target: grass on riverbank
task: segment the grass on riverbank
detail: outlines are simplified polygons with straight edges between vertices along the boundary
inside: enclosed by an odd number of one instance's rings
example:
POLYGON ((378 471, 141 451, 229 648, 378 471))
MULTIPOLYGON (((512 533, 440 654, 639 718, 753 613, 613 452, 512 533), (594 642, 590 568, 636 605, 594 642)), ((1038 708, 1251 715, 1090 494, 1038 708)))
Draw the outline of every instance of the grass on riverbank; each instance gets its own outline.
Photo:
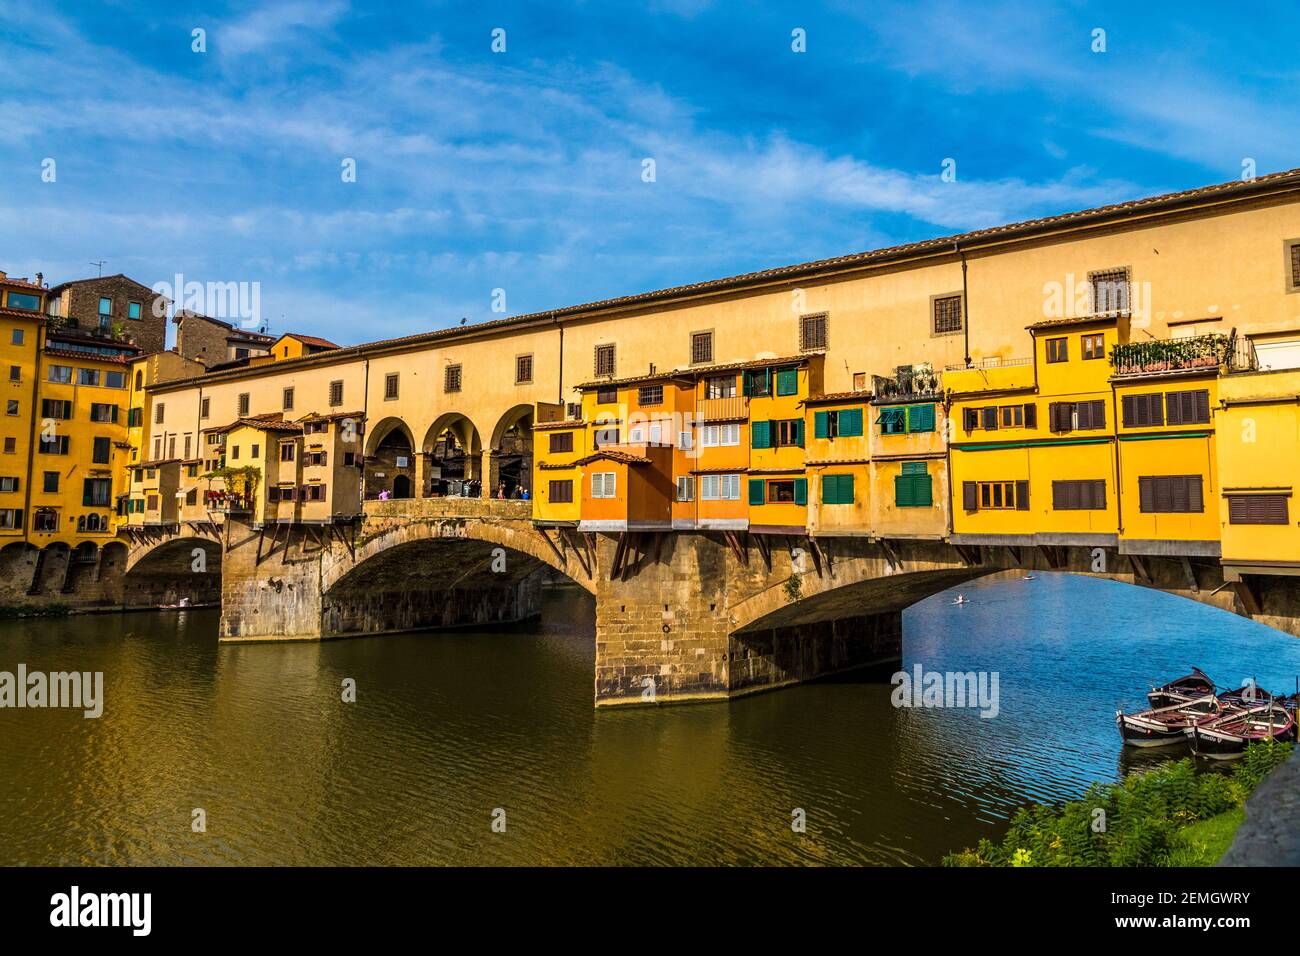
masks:
POLYGON ((1266 775, 1286 759, 1292 748, 1285 744, 1258 743, 1251 746, 1230 774, 1197 773, 1191 757, 1172 762, 1145 773, 1135 773, 1114 784, 1094 784, 1083 798, 1057 806, 1035 805, 1017 811, 1002 842, 980 841, 977 847, 950 854, 943 859, 944 866, 1206 866, 1214 864, 1226 850, 1244 817, 1244 801, 1266 775))

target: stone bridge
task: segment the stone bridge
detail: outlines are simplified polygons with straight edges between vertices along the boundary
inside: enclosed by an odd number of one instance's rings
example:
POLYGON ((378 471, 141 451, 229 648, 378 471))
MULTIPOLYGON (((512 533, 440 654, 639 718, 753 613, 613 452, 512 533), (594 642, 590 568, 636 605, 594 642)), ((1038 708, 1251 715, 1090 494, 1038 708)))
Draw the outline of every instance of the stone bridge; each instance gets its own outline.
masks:
POLYGON ((202 529, 131 550, 131 574, 203 548, 216 559, 220 577, 223 641, 309 640, 439 627, 505 625, 540 613, 541 590, 548 582, 566 579, 594 596, 596 621, 595 696, 597 704, 724 699, 898 658, 901 652, 901 611, 919 600, 970 579, 1017 569, 1087 573, 1156 588, 1249 616, 1292 633, 1300 633, 1300 597, 1279 578, 1261 578, 1249 586, 1225 582, 1219 564, 1209 559, 1120 555, 1111 548, 964 546, 933 540, 692 533, 581 534, 574 528, 540 528, 530 520, 530 502, 456 498, 415 498, 365 502, 365 513, 351 524, 250 526, 231 516, 217 538, 202 529))

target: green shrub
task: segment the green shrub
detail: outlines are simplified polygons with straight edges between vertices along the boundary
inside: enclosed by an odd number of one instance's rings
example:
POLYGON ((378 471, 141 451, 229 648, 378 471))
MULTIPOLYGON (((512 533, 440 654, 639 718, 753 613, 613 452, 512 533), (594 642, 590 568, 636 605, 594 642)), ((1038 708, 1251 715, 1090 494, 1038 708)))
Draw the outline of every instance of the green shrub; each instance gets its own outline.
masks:
POLYGON ((1144 866, 1197 865, 1231 838, 1233 813, 1264 777, 1290 755, 1290 744, 1253 743, 1229 776, 1217 773, 1198 773, 1191 757, 1166 764, 1146 773, 1135 773, 1114 784, 1093 784, 1081 799, 1054 806, 1037 804, 1018 810, 1011 818, 1007 833, 1000 844, 981 839, 977 847, 950 854, 943 859, 944 866, 1144 866), (1200 821, 1217 820, 1216 826, 1190 830, 1200 821))

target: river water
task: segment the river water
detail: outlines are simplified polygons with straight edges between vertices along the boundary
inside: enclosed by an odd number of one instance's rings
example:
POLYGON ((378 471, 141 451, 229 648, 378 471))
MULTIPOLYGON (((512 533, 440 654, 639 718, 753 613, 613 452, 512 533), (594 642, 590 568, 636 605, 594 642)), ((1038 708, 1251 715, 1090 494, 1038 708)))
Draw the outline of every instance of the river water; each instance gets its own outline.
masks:
POLYGON ((595 712, 592 705, 594 643, 592 599, 574 589, 550 591, 540 623, 504 632, 435 632, 294 645, 217 645, 215 610, 0 622, 0 671, 103 671, 106 703, 98 720, 67 710, 0 709, 0 864, 934 864, 947 852, 1002 833, 1013 809, 1031 800, 1060 800, 1164 755, 1122 755, 1113 721, 1115 706, 1139 704, 1148 686, 1201 666, 1223 684, 1253 676, 1266 688, 1290 692, 1300 669, 1300 640, 1190 601, 1107 581, 1043 573, 1032 580, 990 580, 962 586, 968 604, 952 605, 952 591, 919 604, 905 614, 904 667, 998 673, 998 715, 983 719, 976 710, 894 708, 887 673, 806 685, 723 704, 595 712), (340 700, 346 678, 356 681, 356 702, 340 700), (791 831, 794 810, 806 814, 806 833, 791 831), (207 832, 193 832, 194 809, 205 814, 207 832))

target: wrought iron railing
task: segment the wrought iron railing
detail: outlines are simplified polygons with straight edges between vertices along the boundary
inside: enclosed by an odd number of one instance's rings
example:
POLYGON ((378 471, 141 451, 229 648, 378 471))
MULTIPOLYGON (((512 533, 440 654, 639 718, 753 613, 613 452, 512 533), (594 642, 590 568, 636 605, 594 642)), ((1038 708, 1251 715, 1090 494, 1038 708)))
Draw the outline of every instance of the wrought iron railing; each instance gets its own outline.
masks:
POLYGON ((1224 333, 1211 334, 1172 339, 1163 339, 1125 343, 1112 346, 1110 360, 1117 375, 1124 375, 1218 367, 1228 363, 1232 354, 1232 338, 1224 333))

